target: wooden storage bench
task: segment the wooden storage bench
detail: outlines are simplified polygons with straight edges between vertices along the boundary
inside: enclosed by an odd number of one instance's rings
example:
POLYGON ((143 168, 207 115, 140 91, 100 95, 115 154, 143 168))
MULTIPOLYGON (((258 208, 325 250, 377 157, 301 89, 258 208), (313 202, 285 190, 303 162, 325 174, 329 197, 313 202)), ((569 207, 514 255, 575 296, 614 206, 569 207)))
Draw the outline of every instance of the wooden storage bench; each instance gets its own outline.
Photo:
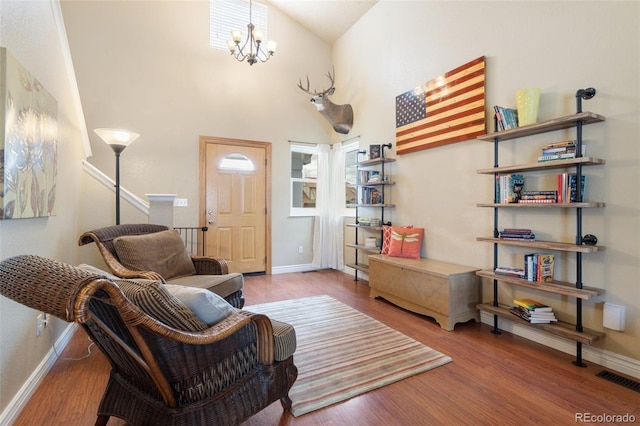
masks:
POLYGON ((481 300, 481 287, 479 279, 474 272, 479 269, 450 263, 428 259, 410 259, 378 255, 369 255, 369 274, 370 298, 381 297, 396 305, 416 313, 434 318, 442 328, 451 331, 457 322, 465 322, 472 319, 479 323, 480 317, 476 306, 481 300))

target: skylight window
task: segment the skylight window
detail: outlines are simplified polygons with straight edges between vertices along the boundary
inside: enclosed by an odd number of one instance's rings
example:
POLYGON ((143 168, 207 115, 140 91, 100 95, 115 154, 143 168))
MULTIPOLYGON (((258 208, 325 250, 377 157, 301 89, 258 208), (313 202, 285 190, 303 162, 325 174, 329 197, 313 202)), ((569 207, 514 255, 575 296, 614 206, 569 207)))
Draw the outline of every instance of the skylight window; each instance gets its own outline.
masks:
MULTIPOLYGON (((228 52, 227 41, 231 39, 231 30, 242 30, 243 42, 247 38, 247 26, 249 23, 249 11, 250 5, 249 1, 241 0, 210 0, 210 47, 220 49, 228 52)), ((264 36, 263 40, 268 40, 267 27, 267 23, 268 7, 264 4, 258 3, 254 1, 252 7, 252 21, 256 29, 261 30, 264 36)))

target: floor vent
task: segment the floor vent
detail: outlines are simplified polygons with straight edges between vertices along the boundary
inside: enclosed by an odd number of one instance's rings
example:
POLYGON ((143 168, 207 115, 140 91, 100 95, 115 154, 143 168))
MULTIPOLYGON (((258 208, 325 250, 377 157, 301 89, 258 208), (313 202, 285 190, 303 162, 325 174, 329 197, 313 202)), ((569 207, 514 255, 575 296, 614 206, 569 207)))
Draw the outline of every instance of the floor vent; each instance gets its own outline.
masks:
POLYGON ((604 370, 596 374, 596 376, 603 378, 607 380, 623 386, 640 393, 640 382, 633 380, 605 370, 604 370))

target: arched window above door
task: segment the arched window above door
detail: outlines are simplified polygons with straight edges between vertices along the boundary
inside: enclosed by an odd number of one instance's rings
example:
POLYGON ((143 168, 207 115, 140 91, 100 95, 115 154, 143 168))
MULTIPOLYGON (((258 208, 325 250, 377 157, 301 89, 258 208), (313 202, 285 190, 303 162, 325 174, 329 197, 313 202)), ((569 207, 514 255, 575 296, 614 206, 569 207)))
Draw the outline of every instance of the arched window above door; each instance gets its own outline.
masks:
POLYGON ((224 170, 230 170, 251 171, 255 170, 255 166, 251 160, 246 156, 242 154, 238 153, 232 153, 223 158, 220 162, 218 168, 224 170))

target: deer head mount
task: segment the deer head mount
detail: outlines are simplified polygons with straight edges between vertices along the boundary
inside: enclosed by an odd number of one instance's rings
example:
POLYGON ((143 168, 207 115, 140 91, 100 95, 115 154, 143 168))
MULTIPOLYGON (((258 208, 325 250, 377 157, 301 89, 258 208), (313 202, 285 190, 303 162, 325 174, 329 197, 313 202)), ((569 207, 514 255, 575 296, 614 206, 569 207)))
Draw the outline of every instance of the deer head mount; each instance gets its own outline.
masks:
POLYGON ((333 73, 328 71, 327 75, 331 82, 331 86, 327 89, 319 92, 316 91, 312 92, 308 89, 310 85, 308 75, 307 80, 306 88, 302 86, 301 80, 299 80, 298 87, 306 93, 312 95, 310 102, 317 108, 321 115, 327 119, 335 131, 342 134, 348 134, 352 127, 353 121, 353 110, 350 104, 338 105, 335 104, 328 98, 334 93, 335 71, 333 73))

